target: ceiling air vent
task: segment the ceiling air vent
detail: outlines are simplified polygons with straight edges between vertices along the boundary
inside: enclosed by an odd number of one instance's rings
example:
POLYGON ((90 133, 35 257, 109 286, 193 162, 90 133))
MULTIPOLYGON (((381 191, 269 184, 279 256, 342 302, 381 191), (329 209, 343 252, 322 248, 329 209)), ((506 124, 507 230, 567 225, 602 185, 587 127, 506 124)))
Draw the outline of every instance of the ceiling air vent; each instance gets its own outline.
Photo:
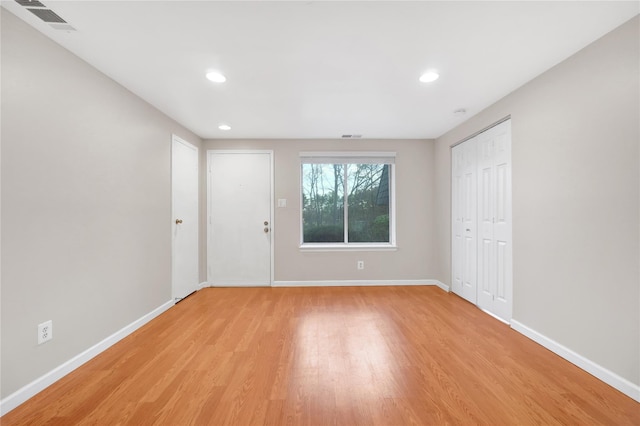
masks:
POLYGON ((53 29, 66 31, 68 32, 77 30, 70 25, 61 17, 51 10, 46 8, 44 4, 37 0, 14 0, 19 4, 46 23, 48 23, 53 29))
POLYGON ((28 10, 32 13, 38 17, 43 21, 47 23, 65 23, 67 22, 54 12, 48 9, 33 9, 29 8, 28 10))
POLYGON ((16 0, 17 3, 24 7, 40 7, 44 8, 46 6, 40 2, 41 1, 33 0, 16 0))

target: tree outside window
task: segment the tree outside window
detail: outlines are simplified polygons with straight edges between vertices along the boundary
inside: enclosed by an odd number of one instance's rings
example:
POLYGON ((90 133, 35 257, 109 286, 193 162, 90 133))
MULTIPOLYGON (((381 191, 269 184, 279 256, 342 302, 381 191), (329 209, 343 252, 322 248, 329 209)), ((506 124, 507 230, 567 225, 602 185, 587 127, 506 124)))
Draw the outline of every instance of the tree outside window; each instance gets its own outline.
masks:
POLYGON ((390 243, 390 184, 392 164, 371 162, 350 164, 346 163, 302 163, 302 171, 303 243, 390 243))

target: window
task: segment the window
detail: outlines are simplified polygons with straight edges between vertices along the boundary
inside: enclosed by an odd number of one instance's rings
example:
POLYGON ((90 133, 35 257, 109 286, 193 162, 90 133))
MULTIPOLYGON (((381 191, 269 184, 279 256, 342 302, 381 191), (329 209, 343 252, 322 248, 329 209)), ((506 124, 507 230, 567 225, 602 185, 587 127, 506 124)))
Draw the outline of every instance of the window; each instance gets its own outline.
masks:
POLYGON ((301 153, 302 193, 302 244, 318 246, 389 246, 395 243, 393 192, 393 182, 395 153, 341 153, 337 154, 315 153, 301 153))

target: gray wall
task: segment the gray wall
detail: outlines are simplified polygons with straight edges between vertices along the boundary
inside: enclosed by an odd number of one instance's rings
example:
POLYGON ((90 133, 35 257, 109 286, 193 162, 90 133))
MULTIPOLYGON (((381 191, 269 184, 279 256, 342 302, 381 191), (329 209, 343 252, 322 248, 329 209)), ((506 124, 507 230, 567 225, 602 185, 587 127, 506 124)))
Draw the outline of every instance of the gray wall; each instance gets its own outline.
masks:
POLYGON ((640 385, 640 178, 639 21, 636 17, 438 139, 436 145, 437 263, 440 267, 437 278, 450 284, 450 145, 510 114, 512 118, 513 203, 514 319, 634 383, 640 385))
MULTIPOLYGON (((274 229, 275 259, 275 281, 350 280, 414 280, 433 279, 436 273, 436 266, 434 262, 435 240, 433 232, 434 220, 434 142, 430 140, 214 140, 206 140, 203 144, 202 154, 203 162, 201 168, 205 171, 206 151, 213 149, 258 149, 274 151, 275 174, 275 198, 287 198, 287 208, 275 208, 274 229), (301 252, 299 248, 300 238, 300 160, 298 154, 303 151, 396 151, 396 179, 397 251, 379 251, 301 252), (365 261, 365 269, 360 271, 355 268, 357 260, 365 261)), ((203 176, 202 187, 206 186, 206 176, 203 176)), ((206 225, 203 221, 202 228, 206 233, 206 225)), ((204 257, 200 264, 207 265, 204 257)), ((203 244, 203 252, 207 250, 203 244)))
POLYGON ((172 132, 199 146, 200 139, 119 85, 3 9, 1 30, 2 88, 2 155, 1 162, 2 206, 1 397, 5 397, 171 299, 171 242, 170 153, 172 132), (37 324, 52 319, 54 340, 39 346, 36 341, 37 324))

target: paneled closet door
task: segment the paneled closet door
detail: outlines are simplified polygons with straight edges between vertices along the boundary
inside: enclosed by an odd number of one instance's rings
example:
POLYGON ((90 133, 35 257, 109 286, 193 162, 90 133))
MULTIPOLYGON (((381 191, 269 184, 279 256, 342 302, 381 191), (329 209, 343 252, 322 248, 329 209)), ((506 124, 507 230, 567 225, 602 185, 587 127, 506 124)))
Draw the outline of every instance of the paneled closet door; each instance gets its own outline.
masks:
POLYGON ((452 162, 452 229, 451 242, 452 240, 452 291, 458 295, 462 295, 462 240, 463 236, 462 227, 461 199, 462 173, 462 164, 464 152, 462 145, 459 145, 452 148, 451 154, 452 162))
POLYGON ((477 214, 476 208, 477 202, 476 197, 477 193, 476 172, 476 145, 473 139, 457 146, 452 149, 452 179, 452 249, 453 253, 452 262, 452 288, 455 293, 475 304, 477 299, 477 244, 476 240, 477 232, 476 226, 477 214))
POLYGON ((479 307, 497 316, 507 322, 511 321, 512 307, 512 272, 511 203, 511 132, 510 121, 506 121, 477 136, 478 152, 477 160, 478 168, 478 294, 477 303, 479 307))
POLYGON ((506 322, 511 321, 512 309, 511 167, 511 128, 510 119, 468 140, 452 149, 452 291, 506 322))

